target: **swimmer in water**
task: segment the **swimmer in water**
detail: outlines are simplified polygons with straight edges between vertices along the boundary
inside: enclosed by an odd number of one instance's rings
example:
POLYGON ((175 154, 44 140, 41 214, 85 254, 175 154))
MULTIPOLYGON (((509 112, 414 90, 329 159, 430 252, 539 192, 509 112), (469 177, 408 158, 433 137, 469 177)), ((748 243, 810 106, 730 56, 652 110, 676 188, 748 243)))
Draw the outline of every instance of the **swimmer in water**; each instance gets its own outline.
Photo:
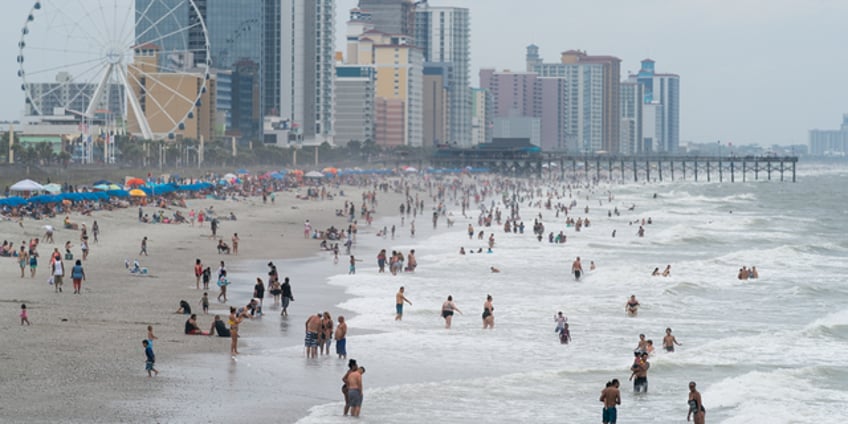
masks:
POLYGON ((638 312, 638 309, 640 305, 640 303, 636 300, 635 295, 631 295, 625 306, 626 313, 630 316, 636 316, 638 312))
POLYGON ((694 424, 705 424, 705 409, 703 406, 700 393, 696 390, 696 382, 692 381, 689 384, 689 388, 690 392, 688 398, 689 411, 687 415, 687 422, 694 416, 694 424))
POLYGON ((576 281, 579 281, 583 272, 582 266, 581 262, 580 257, 577 257, 573 263, 572 266, 572 272, 576 281))
POLYGON ((493 266, 489 268, 492 273, 500 273, 500 270, 497 268, 493 266))

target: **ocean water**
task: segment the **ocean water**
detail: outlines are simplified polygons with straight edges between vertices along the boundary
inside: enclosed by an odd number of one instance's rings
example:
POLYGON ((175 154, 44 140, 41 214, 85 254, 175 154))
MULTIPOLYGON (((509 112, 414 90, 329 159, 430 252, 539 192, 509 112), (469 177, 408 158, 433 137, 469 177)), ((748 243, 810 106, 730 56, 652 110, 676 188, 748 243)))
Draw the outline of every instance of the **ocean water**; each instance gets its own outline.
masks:
MULTIPOLYGON (((622 404, 619 409, 620 422, 686 422, 688 381, 697 380, 710 423, 814 423, 848 416, 843 406, 848 399, 848 369, 843 365, 848 338, 848 291, 843 278, 848 247, 846 234, 848 171, 803 164, 796 184, 773 182, 723 183, 688 182, 612 185, 573 191, 578 203, 571 216, 589 216, 592 225, 577 233, 549 210, 522 205, 521 216, 528 228, 521 234, 505 233, 500 225, 484 229, 496 237, 494 253, 458 255, 460 247, 485 249, 485 241, 469 240, 465 228, 470 221, 479 232, 476 217, 464 219, 458 207, 450 205, 456 225, 432 231, 429 216, 418 217, 416 239, 409 238, 408 225, 399 228, 397 241, 375 238, 376 228, 400 224, 396 218, 376 222, 373 230, 361 232, 355 254, 365 260, 354 275, 334 275, 326 282, 344 289, 350 298, 337 306, 355 313, 348 326, 361 330, 375 330, 349 339, 349 354, 367 368, 362 422, 389 423, 470 422, 599 422, 601 407, 597 397, 607 380, 622 380, 622 404), (632 353, 641 332, 658 348, 651 360, 648 394, 634 394, 628 380, 632 353), (417 251, 418 271, 401 275, 377 274, 374 257, 380 248, 417 251), (532 220, 541 213, 547 232, 564 230, 569 241, 558 246, 532 236, 532 220), (453 329, 445 330, 438 311, 449 294, 465 314, 454 316, 453 329), (553 316, 559 310, 567 314, 573 340, 568 346, 558 343, 553 316), (481 308, 488 293, 494 297, 495 330, 482 331, 481 308), (402 284, 413 305, 406 305, 402 322, 394 321, 394 294, 402 284), (667 326, 682 344, 674 353, 662 352, 661 341, 667 326), (738 281, 735 274, 742 265, 759 269, 760 280, 738 281), (570 274, 571 261, 579 255, 588 274, 577 283, 570 274), (624 304, 632 293, 642 304, 638 317, 625 317, 624 304), (651 217, 644 239, 637 237, 633 220, 651 217), (671 277, 651 277, 651 270, 672 264, 671 277), (607 218, 607 211, 617 206, 622 215, 607 218), (588 272, 590 260, 598 267, 588 272), (502 272, 489 273, 490 265, 502 272), (615 197, 608 203, 607 190, 615 197)), ((328 384, 331 401, 312 407, 301 423, 345 422, 337 382, 328 384)), ((291 347, 273 354, 302 355, 302 348, 291 347)), ((330 365, 342 377, 343 365, 330 365)))

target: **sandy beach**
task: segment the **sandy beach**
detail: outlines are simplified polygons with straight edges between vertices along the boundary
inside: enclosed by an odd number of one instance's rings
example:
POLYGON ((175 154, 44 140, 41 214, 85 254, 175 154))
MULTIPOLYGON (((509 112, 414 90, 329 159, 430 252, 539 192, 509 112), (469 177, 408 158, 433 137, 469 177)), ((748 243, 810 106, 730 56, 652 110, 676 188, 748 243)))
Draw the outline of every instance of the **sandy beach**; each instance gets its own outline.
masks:
MULTIPOLYGON (((21 241, 44 236, 44 224, 55 226, 54 244, 39 244, 39 264, 35 278, 21 278, 16 258, 0 259, 2 314, 7 323, 0 330, 4 346, 0 355, 3 361, 0 415, 9 422, 170 422, 196 408, 204 413, 192 415, 196 422, 219 422, 244 415, 245 409, 238 400, 251 398, 251 393, 229 394, 227 381, 218 381, 214 369, 249 375, 248 367, 229 369, 229 338, 185 336, 182 329, 187 316, 175 313, 182 298, 190 303, 204 331, 208 330, 214 313, 225 314, 227 306, 241 306, 249 300, 256 277, 267 277, 266 263, 270 260, 312 258, 319 254, 318 241, 303 238, 303 222, 309 218, 314 228, 347 227, 346 219, 335 215, 347 199, 360 206, 362 189, 342 186, 346 196, 328 200, 297 200, 298 190, 277 193, 275 204, 254 197, 243 201, 189 200, 185 212, 213 206, 220 216, 236 214, 237 221, 222 220, 217 234, 228 243, 235 232, 241 240, 238 255, 219 255, 208 224, 144 224, 137 221, 138 207, 96 212, 90 217, 72 213, 71 221, 91 227, 96 219, 101 230, 98 244, 92 241, 89 257, 83 264, 87 277, 80 295, 74 295, 68 274, 73 262, 65 261, 67 271, 63 293, 56 293, 48 283, 50 253, 71 240, 75 259, 81 258, 79 231, 62 229, 62 215, 48 220, 0 223, 0 237, 20 246, 21 241), (233 276, 229 304, 216 303, 217 286, 210 284, 210 316, 202 315, 192 269, 196 257, 215 270, 222 259, 233 276), (142 341, 146 338, 146 325, 154 326, 158 377, 146 377, 142 341), (150 271, 148 276, 131 275, 124 266, 125 259, 137 260, 150 271), (22 302, 27 305, 32 326, 21 326, 18 316, 22 302), (138 256, 141 240, 147 236, 149 256, 138 256), (218 396, 231 401, 221 405, 218 396)), ((291 274, 298 312, 291 319, 292 332, 279 338, 280 347, 302 342, 302 327, 307 311, 329 310, 342 299, 343 291, 323 284, 321 275, 309 282, 310 273, 327 274, 332 270, 279 265, 281 278, 291 274)), ((289 410, 290 421, 323 399, 301 398, 297 390, 275 397, 274 407, 264 412, 253 410, 249 417, 280 417, 280 408, 289 410)), ((258 326, 249 321, 242 331, 242 353, 249 357, 252 332, 267 331, 269 321, 290 325, 279 317, 279 309, 266 308, 265 322, 258 326)), ((402 198, 396 193, 378 193, 377 218, 395 208, 402 198)), ((343 249, 339 266, 346 266, 343 249)), ((257 387, 259 394, 274 389, 257 387)), ((146 214, 159 210, 145 206, 146 214)))

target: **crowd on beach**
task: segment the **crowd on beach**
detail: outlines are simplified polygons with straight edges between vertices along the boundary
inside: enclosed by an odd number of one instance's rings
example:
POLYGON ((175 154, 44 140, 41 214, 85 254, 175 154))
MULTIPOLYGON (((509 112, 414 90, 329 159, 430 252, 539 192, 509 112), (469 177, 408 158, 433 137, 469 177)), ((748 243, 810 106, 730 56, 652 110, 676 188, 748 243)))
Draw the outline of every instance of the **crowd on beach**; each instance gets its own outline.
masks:
MULTIPOLYGON (((369 228, 375 217, 379 193, 391 191, 402 195, 405 201, 398 205, 397 223, 377 229, 376 236, 385 240, 394 240, 401 227, 415 240, 415 219, 431 219, 434 230, 441 223, 451 232, 456 218, 447 205, 459 205, 463 219, 472 221, 459 231, 486 245, 476 249, 459 246, 459 254, 492 254, 499 246, 495 233, 499 228, 505 233, 524 235, 529 226, 528 236, 554 245, 567 244, 569 239, 593 228, 588 204, 579 209, 579 196, 594 188, 587 185, 551 184, 546 190, 528 181, 498 177, 431 179, 404 177, 378 177, 354 176, 324 181, 300 181, 293 178, 277 179, 258 176, 241 176, 238 182, 220 184, 221 176, 211 174, 201 179, 153 181, 149 184, 189 185, 206 182, 212 185, 202 189, 182 192, 177 190, 138 198, 112 197, 102 200, 4 207, 2 216, 17 219, 68 214, 64 222, 65 229, 80 231, 78 260, 71 242, 64 243, 64 255, 57 247, 49 256, 50 284, 61 294, 67 266, 76 294, 81 294, 86 275, 83 265, 91 251, 87 225, 71 222, 70 213, 90 214, 97 211, 138 206, 138 221, 142 224, 183 224, 203 226, 207 223, 218 255, 239 255, 240 237, 233 231, 228 243, 218 233, 222 221, 238 219, 233 213, 219 213, 213 206, 195 211, 187 208, 185 200, 193 198, 240 201, 250 198, 261 198, 264 204, 277 202, 275 192, 300 187, 306 188, 303 200, 337 202, 336 216, 342 221, 323 229, 315 228, 309 220, 304 221, 303 237, 318 242, 318 248, 331 254, 337 264, 343 248, 348 259, 348 273, 354 275, 359 261, 354 252, 360 231, 360 220, 369 228), (362 189, 361 204, 343 197, 343 185, 362 189), (522 210, 525 206, 545 210, 549 220, 540 213, 523 221, 522 210), (550 222, 551 216, 562 228, 551 231, 543 222, 550 222), (158 210, 146 214, 145 208, 158 210)), ((251 320, 262 318, 267 310, 279 308, 281 319, 287 319, 293 297, 290 277, 281 278, 273 262, 269 262, 267 279, 257 277, 251 297, 233 306, 227 291, 230 282, 225 262, 220 260, 216 271, 197 257, 193 267, 196 293, 202 293, 196 301, 179 300, 176 313, 186 315, 184 334, 230 338, 229 353, 234 360, 239 356, 240 327, 251 320), (199 305, 203 318, 209 315, 212 281, 217 285, 217 301, 229 309, 229 315, 215 314, 203 325, 191 306, 199 305), (268 297, 272 302, 267 309, 265 304, 268 297)), ((304 324, 304 345, 307 358, 330 355, 335 341, 334 354, 341 360, 347 359, 347 323, 344 316, 333 317, 327 310, 307 315, 304 324)), ((417 272, 418 264, 415 251, 381 248, 376 255, 376 273, 388 272, 394 276, 417 272)), ((344 415, 359 416, 363 399, 363 375, 366 370, 351 358, 343 379, 344 415)), ((38 238, 23 242, 17 250, 12 242, 4 241, 0 256, 17 257, 22 277, 36 278, 39 261, 38 238)), ((647 379, 654 342, 641 334, 630 373, 635 392, 647 392, 647 379)), ((604 404, 603 423, 615 423, 620 402, 619 380, 613 378, 603 390, 599 400, 604 404)), ((142 342, 148 376, 157 376, 154 328, 147 326, 147 336, 142 342)), ((439 312, 446 329, 451 329, 455 314, 463 314, 452 294, 446 293, 439 312)), ((482 307, 481 326, 487 330, 495 329, 494 300, 491 294, 481 292, 482 307)), ((689 415, 703 424, 705 412, 695 382, 690 382, 689 415)), ((560 343, 567 344, 572 340, 567 316, 561 311, 554 315, 555 332, 560 343)), ((395 295, 395 321, 403 321, 404 305, 413 305, 403 285, 395 295)), ((585 275, 581 258, 577 256, 571 264, 571 274, 578 283, 585 275)), ((680 345, 667 327, 662 346, 668 354, 680 345)), ((637 317, 640 304, 632 294, 625 304, 626 316, 637 317)), ((635 237, 646 237, 645 227, 656 222, 650 218, 629 222, 638 226, 635 237)), ((743 267, 737 276, 741 280, 759 278, 755 267, 743 267)), ((148 237, 141 240, 138 256, 148 256, 148 237)), ((671 264, 662 271, 657 266, 651 275, 670 277, 671 264)), ((30 325, 26 305, 21 305, 21 325, 30 325)), ((137 259, 130 268, 128 258, 126 265, 131 273, 143 273, 137 259)), ((97 244, 100 228, 95 220, 90 233, 97 244)), ((53 242, 53 229, 46 226, 43 238, 53 242)), ((66 186, 68 192, 88 192, 88 188, 66 186)), ((618 207, 607 210, 607 217, 621 216, 618 207)), ((590 261, 589 272, 596 270, 595 261, 590 261)), ((501 268, 491 265, 490 270, 497 274, 501 268)), ((615 197, 608 192, 608 204, 615 197)))

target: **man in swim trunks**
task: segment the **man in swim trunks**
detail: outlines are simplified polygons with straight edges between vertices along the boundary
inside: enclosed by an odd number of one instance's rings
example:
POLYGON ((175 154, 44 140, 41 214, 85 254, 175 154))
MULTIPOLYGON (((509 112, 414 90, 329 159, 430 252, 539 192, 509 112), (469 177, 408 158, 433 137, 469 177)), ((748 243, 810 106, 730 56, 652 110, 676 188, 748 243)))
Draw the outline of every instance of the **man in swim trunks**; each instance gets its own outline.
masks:
POLYGON ((581 262, 580 257, 577 257, 573 263, 572 266, 572 272, 574 275, 576 281, 579 281, 583 271, 581 262))
POLYGON ((690 392, 688 397, 689 411, 687 415, 687 422, 694 414, 694 424, 705 424, 705 408, 703 407, 700 393, 696 390, 696 382, 692 381, 689 384, 689 388, 690 392))
POLYGON ((647 393, 648 389, 647 373, 651 363, 648 362, 648 352, 643 352, 640 359, 631 367, 633 371, 630 377, 630 379, 634 381, 634 390, 636 393, 643 392, 647 393))
POLYGON ((362 375, 365 371, 364 367, 359 367, 358 370, 350 373, 347 378, 348 394, 348 398, 350 406, 350 415, 353 417, 357 417, 360 415, 360 411, 363 399, 363 392, 362 375))
POLYGON ((318 334, 321 328, 321 324, 323 313, 319 313, 316 315, 311 315, 307 320, 305 324, 305 329, 306 333, 305 338, 305 344, 307 357, 316 358, 318 349, 318 334))
POLYGON ((667 352, 674 352, 675 348, 674 349, 674 344, 681 345, 671 333, 673 331, 669 328, 666 328, 666 334, 663 340, 663 346, 667 352))
POLYGON ((400 287, 399 291, 396 294, 396 315, 395 320, 402 320, 403 310, 403 305, 405 301, 411 305, 413 304, 408 299, 404 295, 404 287, 400 287))
POLYGON ((619 385, 618 379, 614 379, 608 383, 605 389, 601 392, 600 401, 604 403, 604 406, 602 414, 602 422, 605 424, 615 424, 617 420, 617 411, 616 406, 621 404, 619 385))

